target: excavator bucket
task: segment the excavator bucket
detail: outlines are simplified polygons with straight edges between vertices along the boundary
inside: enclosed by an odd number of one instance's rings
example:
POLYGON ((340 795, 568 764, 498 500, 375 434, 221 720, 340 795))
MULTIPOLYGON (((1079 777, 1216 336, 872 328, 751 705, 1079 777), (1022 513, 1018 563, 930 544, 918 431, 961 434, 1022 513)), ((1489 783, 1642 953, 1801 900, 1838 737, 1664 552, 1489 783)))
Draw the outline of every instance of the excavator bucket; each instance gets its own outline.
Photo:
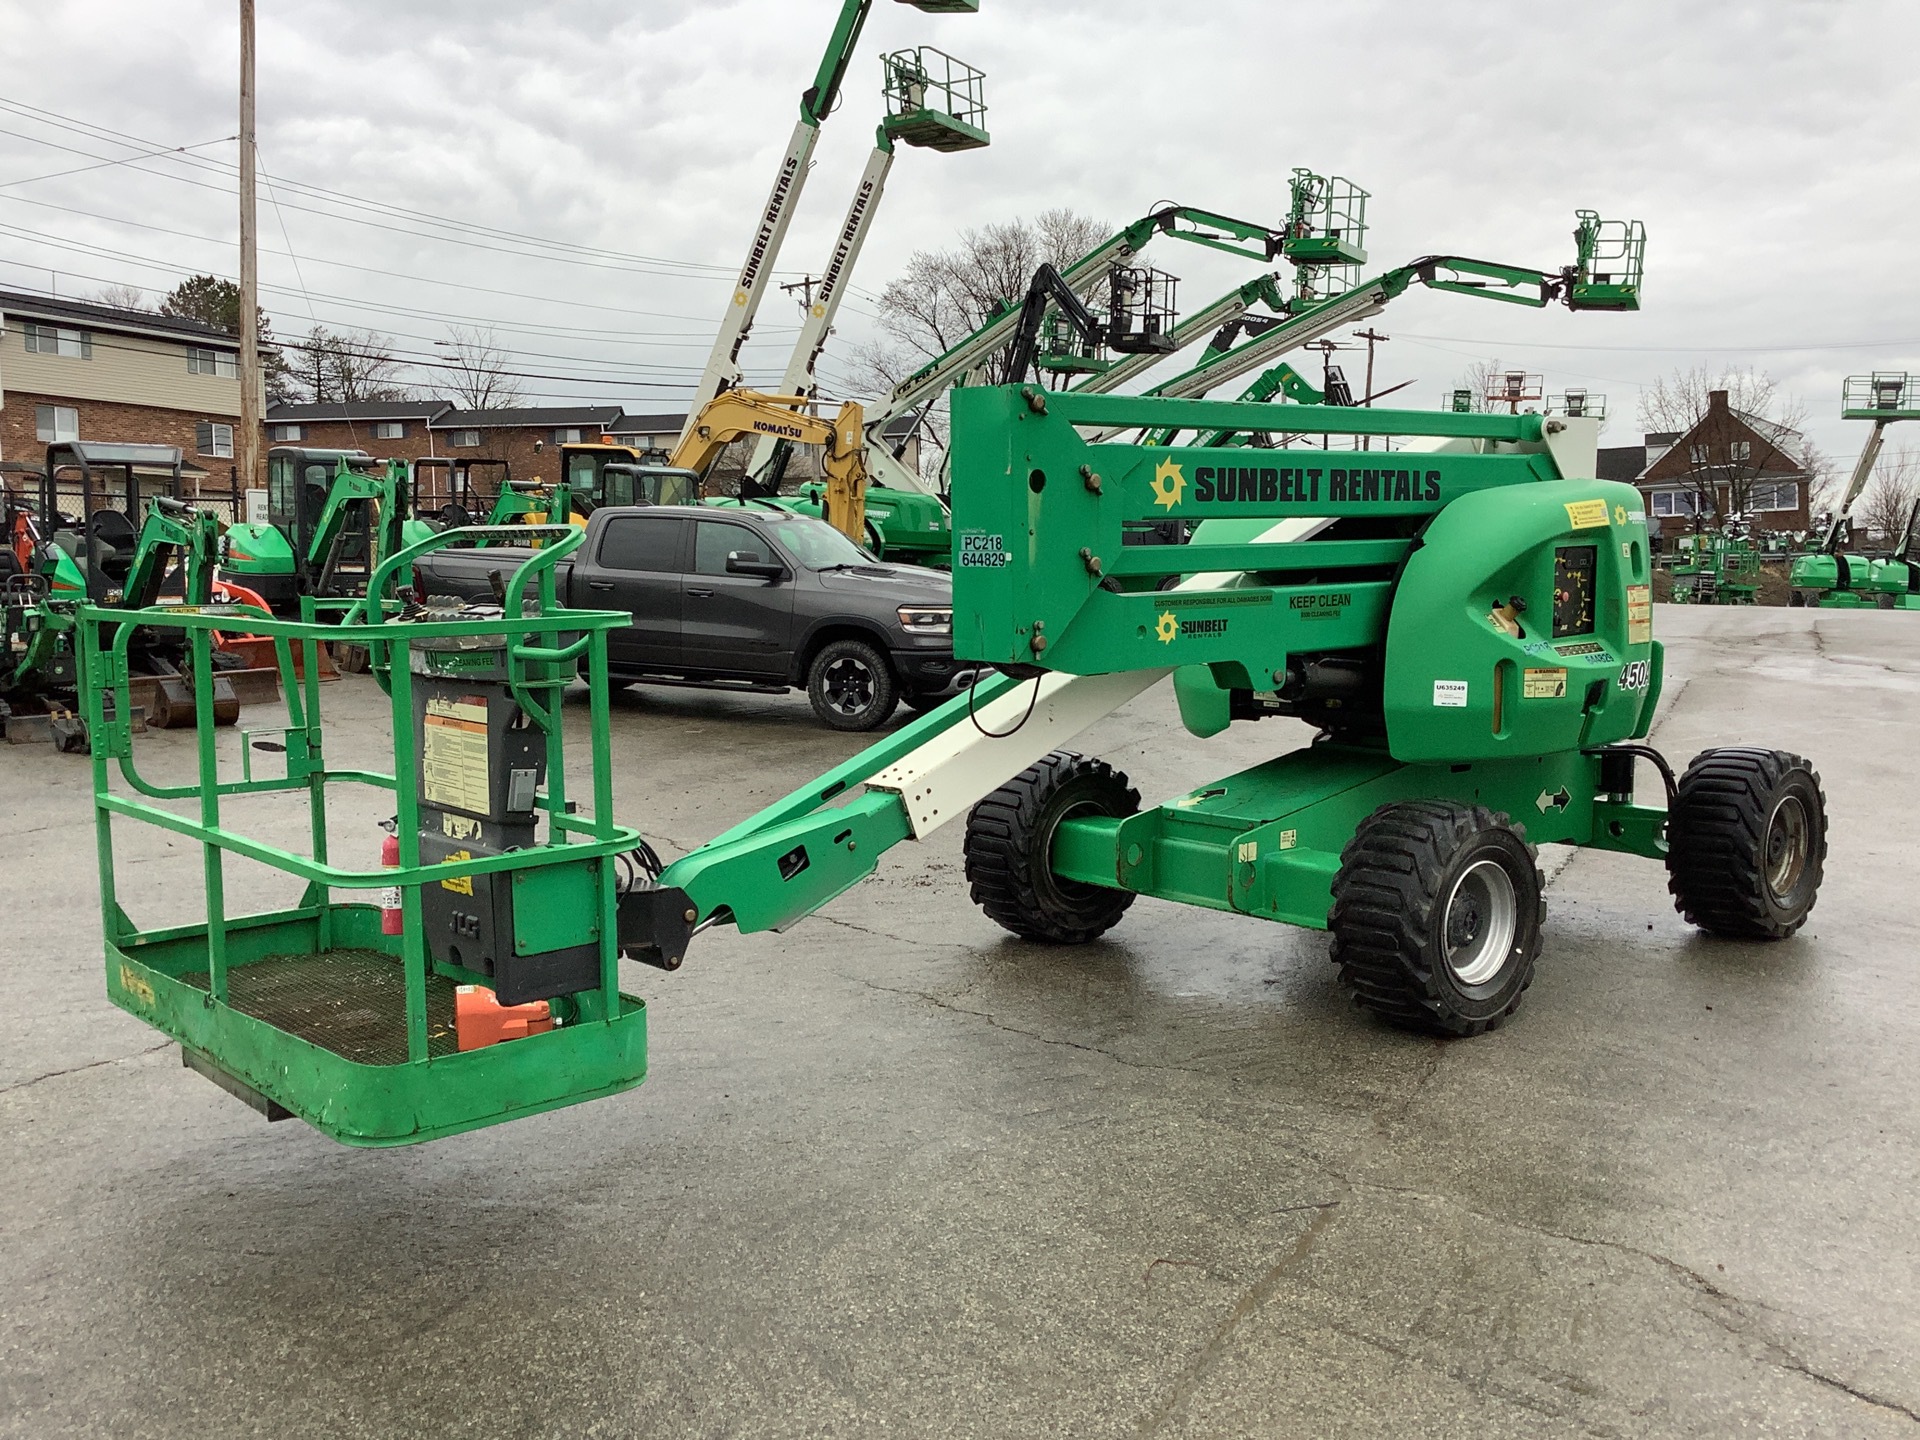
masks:
MULTIPOLYGON (((133 676, 129 682, 133 705, 144 713, 148 726, 159 729, 193 728, 198 717, 192 680, 180 674, 133 676)), ((214 679, 214 719, 217 726, 231 726, 237 722, 242 702, 230 681, 230 676, 240 672, 224 672, 214 679)), ((275 683, 273 699, 278 699, 278 687, 275 683)))
POLYGON ((977 13, 979 0, 899 0, 899 3, 907 3, 924 12, 931 13, 977 13))

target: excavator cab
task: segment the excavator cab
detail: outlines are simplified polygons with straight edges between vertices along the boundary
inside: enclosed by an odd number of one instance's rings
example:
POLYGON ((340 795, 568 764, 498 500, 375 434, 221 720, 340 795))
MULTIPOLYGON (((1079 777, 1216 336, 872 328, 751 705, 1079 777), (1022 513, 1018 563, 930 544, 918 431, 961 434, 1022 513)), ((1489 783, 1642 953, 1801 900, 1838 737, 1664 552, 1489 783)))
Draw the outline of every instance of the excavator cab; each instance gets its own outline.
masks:
POLYGON ((132 571, 139 543, 144 489, 142 474, 160 474, 161 494, 178 502, 182 487, 182 454, 177 446, 64 441, 49 445, 41 485, 40 512, 47 537, 38 560, 54 592, 100 604, 114 603, 132 571))
POLYGON ((602 504, 610 506, 693 505, 700 502, 700 478, 693 471, 663 466, 613 462, 605 465, 601 471, 602 504))
POLYGON ((412 462, 413 511, 417 516, 443 528, 457 528, 486 523, 501 495, 511 493, 514 487, 509 461, 500 458, 484 457, 455 458, 437 456, 420 458, 412 462), (474 472, 498 470, 498 479, 488 488, 474 472))

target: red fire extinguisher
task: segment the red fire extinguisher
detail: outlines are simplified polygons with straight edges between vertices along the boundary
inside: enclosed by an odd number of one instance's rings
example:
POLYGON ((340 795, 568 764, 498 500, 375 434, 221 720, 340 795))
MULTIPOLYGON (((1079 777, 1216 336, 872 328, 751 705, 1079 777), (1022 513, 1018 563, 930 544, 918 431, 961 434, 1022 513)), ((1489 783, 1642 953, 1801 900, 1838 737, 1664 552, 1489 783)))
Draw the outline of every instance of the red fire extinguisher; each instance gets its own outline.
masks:
MULTIPOLYGON (((401 890, 399 886, 388 886, 381 892, 382 916, 382 935, 397 936, 403 933, 402 925, 401 890)), ((381 850, 381 863, 384 868, 397 869, 401 865, 400 850, 397 834, 390 828, 383 838, 381 850)))

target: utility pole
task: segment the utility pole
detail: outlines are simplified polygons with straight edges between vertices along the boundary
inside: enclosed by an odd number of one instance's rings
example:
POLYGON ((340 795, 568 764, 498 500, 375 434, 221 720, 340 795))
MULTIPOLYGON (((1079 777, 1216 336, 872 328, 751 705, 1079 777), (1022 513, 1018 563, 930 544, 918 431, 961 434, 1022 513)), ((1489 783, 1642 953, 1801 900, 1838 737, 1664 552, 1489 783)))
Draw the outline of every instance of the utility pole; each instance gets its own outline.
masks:
MULTIPOLYGON (((1386 341, 1391 338, 1378 333, 1371 326, 1367 330, 1352 332, 1355 337, 1367 341, 1367 357, 1365 383, 1361 405, 1371 408, 1374 396, 1374 372, 1375 348, 1377 343, 1386 341)), ((1371 449, 1371 436, 1363 437, 1363 449, 1371 449)))
POLYGON ((256 217, 255 0, 240 0, 240 180, 239 189, 240 281, 239 314, 240 363, 239 368, 241 437, 237 452, 244 488, 252 488, 257 484, 261 425, 261 374, 258 344, 258 298, 256 217))

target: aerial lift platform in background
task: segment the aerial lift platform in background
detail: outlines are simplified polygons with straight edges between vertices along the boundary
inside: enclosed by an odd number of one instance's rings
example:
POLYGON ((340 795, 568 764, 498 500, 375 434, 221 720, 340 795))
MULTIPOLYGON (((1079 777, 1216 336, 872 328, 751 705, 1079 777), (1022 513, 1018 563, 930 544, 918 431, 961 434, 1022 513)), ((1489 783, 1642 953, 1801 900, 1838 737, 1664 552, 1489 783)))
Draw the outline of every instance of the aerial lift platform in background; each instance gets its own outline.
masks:
POLYGON ((1843 386, 1843 418, 1869 420, 1872 426, 1823 544, 1817 551, 1793 559, 1790 575, 1792 604, 1841 609, 1874 608, 1920 610, 1920 553, 1916 553, 1916 532, 1920 530, 1920 501, 1908 515, 1902 532, 1892 538, 1891 554, 1876 557, 1850 551, 1854 538, 1854 508, 1869 484, 1882 450, 1887 426, 1902 420, 1920 420, 1920 376, 1893 371, 1848 377, 1843 386))

